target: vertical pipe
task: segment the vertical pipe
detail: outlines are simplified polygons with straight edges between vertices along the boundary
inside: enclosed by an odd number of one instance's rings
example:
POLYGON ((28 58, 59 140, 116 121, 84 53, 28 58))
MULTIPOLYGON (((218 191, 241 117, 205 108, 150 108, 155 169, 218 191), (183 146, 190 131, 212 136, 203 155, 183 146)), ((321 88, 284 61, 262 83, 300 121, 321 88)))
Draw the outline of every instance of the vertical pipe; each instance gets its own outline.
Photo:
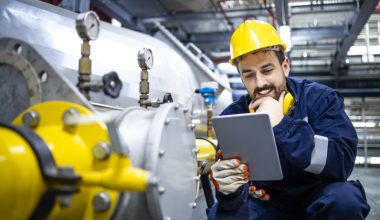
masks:
POLYGON ((212 104, 207 104, 207 138, 211 140, 212 138, 213 140, 212 129, 212 122, 213 112, 213 108, 212 104))
POLYGON ((369 31, 369 26, 368 21, 365 25, 365 35, 366 49, 367 53, 366 54, 367 58, 367 62, 370 62, 370 46, 369 31))
POLYGON ((149 105, 149 89, 148 70, 146 69, 142 69, 141 71, 140 78, 139 89, 140 95, 138 103, 140 104, 140 108, 141 107, 147 108, 149 105))
POLYGON ((81 46, 81 57, 79 60, 79 64, 78 71, 79 73, 78 78, 78 82, 77 86, 80 92, 90 101, 90 97, 89 90, 86 86, 90 83, 91 79, 91 59, 89 58, 90 54, 90 45, 88 40, 83 40, 83 42, 81 46))
POLYGON ((378 45, 380 45, 380 20, 378 20, 377 23, 377 33, 378 45))
POLYGON ((207 206, 208 208, 212 208, 212 207, 214 204, 215 203, 213 193, 212 195, 212 190, 210 182, 208 175, 201 175, 200 179, 201 179, 202 186, 206 200, 207 206))
POLYGON ((363 133, 364 141, 364 165, 366 169, 368 166, 368 152, 367 135, 367 130, 366 121, 365 116, 366 118, 365 107, 365 97, 362 97, 361 109, 362 113, 362 120, 364 127, 364 135, 363 133))

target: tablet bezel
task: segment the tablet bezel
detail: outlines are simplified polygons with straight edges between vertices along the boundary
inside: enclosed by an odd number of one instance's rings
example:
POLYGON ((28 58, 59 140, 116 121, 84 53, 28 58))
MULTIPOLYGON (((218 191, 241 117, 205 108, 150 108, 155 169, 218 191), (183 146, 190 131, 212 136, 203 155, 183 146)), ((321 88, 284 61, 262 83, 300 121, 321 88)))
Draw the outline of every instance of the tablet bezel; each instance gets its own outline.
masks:
POLYGON ((250 180, 259 181, 264 181, 281 180, 283 175, 273 132, 270 122, 268 114, 264 113, 247 113, 241 114, 216 116, 212 118, 213 124, 218 141, 218 144, 222 152, 224 158, 240 158, 243 163, 248 163, 250 178, 250 180))

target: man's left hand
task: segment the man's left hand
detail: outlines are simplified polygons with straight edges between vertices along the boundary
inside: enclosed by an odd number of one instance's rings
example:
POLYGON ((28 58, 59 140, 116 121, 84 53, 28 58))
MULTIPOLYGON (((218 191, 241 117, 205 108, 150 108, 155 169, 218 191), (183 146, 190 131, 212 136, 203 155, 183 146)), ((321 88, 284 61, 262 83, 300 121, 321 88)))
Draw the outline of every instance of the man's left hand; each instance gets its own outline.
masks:
POLYGON ((252 103, 249 107, 251 109, 255 109, 257 108, 256 112, 258 113, 259 112, 266 113, 268 114, 270 119, 271 125, 273 127, 280 123, 284 116, 283 109, 283 102, 286 91, 283 91, 280 96, 278 101, 271 97, 263 97, 259 99, 252 103))

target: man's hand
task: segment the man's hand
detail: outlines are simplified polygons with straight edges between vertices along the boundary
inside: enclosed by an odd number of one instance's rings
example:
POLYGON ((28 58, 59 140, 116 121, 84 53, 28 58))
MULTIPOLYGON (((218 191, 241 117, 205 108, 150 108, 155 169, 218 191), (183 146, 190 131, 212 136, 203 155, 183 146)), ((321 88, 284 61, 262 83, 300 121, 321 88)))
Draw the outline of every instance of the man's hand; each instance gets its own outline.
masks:
MULTIPOLYGON (((220 159, 211 167, 210 175, 213 183, 217 190, 226 195, 235 192, 239 187, 248 182, 248 168, 246 164, 242 164, 239 159, 230 159, 226 160, 220 159)), ((219 149, 218 154, 221 155, 221 151, 219 149)))
POLYGON ((251 197, 266 201, 268 201, 270 198, 271 197, 267 194, 266 193, 264 189, 258 189, 253 185, 252 184, 249 188, 249 193, 251 197))
POLYGON ((266 113, 268 114, 270 119, 271 125, 273 127, 280 123, 284 116, 283 109, 283 102, 286 91, 283 91, 280 96, 279 100, 278 101, 274 99, 271 97, 264 97, 257 100, 251 104, 250 103, 249 109, 258 109, 254 112, 259 112, 266 113))
MULTIPOLYGON (((220 158, 211 168, 210 175, 213 183, 217 190, 221 192, 226 195, 235 192, 239 187, 248 182, 249 178, 248 166, 245 164, 241 164, 240 159, 234 159, 224 160, 220 148, 217 152, 217 157, 220 158)), ((264 189, 258 189, 253 185, 249 185, 249 194, 251 197, 266 201, 268 201, 270 197, 265 191, 264 189)))

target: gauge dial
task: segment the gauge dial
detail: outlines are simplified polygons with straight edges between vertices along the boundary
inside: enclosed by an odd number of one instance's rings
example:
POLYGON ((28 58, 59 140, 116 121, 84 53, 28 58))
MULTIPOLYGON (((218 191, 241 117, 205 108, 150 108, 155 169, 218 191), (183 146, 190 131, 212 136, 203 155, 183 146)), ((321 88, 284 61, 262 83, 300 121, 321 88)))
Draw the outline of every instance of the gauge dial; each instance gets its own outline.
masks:
POLYGON ((145 69, 151 69, 153 66, 153 55, 151 50, 146 48, 142 48, 144 49, 139 50, 138 55, 138 63, 140 67, 140 68, 145 69))
POLYGON ((98 37, 100 29, 100 23, 98 15, 93 11, 89 11, 84 13, 79 14, 76 20, 76 29, 79 36, 84 40, 96 40, 98 37))

